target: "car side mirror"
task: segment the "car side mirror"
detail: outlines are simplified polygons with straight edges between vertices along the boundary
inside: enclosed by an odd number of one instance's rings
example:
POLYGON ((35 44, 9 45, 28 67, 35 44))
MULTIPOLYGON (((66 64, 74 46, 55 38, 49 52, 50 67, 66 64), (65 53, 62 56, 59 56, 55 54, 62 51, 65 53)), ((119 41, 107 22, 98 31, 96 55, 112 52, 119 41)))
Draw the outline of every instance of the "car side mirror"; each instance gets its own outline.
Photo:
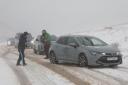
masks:
POLYGON ((77 48, 79 46, 75 43, 69 43, 69 46, 71 46, 75 48, 77 48))

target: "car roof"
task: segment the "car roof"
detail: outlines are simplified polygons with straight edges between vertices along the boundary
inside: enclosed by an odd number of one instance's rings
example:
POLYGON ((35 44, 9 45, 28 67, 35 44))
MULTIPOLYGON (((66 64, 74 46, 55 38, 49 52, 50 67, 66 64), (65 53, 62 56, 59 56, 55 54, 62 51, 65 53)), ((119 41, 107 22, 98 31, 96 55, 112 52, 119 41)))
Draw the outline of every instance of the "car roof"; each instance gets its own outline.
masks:
POLYGON ((62 36, 59 37, 93 37, 95 36, 83 35, 64 35, 62 36))

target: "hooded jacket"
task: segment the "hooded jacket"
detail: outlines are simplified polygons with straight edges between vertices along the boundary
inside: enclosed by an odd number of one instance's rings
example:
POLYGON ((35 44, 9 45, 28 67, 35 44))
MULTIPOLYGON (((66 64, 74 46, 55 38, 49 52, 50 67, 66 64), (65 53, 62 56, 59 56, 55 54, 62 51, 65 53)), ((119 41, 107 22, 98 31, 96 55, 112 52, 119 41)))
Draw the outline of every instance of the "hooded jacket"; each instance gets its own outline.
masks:
POLYGON ((41 36, 41 40, 44 44, 45 42, 50 44, 51 42, 51 37, 47 32, 45 33, 41 36))
POLYGON ((19 39, 18 49, 25 49, 26 44, 27 40, 26 41, 27 38, 25 34, 21 34, 20 38, 19 39))

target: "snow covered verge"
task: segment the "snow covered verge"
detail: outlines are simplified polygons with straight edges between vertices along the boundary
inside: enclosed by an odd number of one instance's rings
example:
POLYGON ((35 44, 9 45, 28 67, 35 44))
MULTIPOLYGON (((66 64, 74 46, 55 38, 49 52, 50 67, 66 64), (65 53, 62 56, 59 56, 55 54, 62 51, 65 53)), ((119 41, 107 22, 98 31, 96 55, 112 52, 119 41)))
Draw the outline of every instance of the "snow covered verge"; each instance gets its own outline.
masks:
POLYGON ((26 59, 26 61, 28 65, 26 66, 15 66, 18 56, 19 55, 17 55, 12 52, 17 52, 15 48, 14 50, 11 46, 6 46, 6 44, 0 44, 0 68, 1 66, 0 71, 0 85, 75 85, 74 83, 62 76, 53 71, 52 71, 49 69, 41 65, 31 61, 32 60, 26 59), (24 83, 22 82, 25 82, 23 78, 27 79, 27 82, 30 82, 30 84, 24 83), (23 76, 20 75, 23 74, 23 76))
POLYGON ((17 78, 12 70, 6 63, 5 61, 4 63, 4 60, 0 58, 0 85, 20 85, 20 84, 17 79, 17 78))
POLYGON ((5 46, 5 43, 1 43, 0 45, 0 85, 20 85, 20 84, 14 72, 13 71, 4 60, 5 59, 1 58, 2 57, 3 57, 2 53, 4 52, 2 48, 3 46, 4 44, 5 46))
MULTIPOLYGON (((16 67, 19 69, 22 69, 23 73, 24 72, 28 79, 31 83, 33 85, 75 85, 75 84, 66 79, 62 76, 54 72, 47 68, 32 61, 28 59, 26 59, 26 61, 28 65, 23 67, 23 66, 16 67)), ((7 57, 9 58, 10 55, 11 57, 10 59, 11 63, 15 64, 15 63, 17 59, 17 55, 10 53, 12 54, 9 54, 7 57)))
POLYGON ((116 42, 116 45, 119 45, 119 48, 124 56, 127 57, 128 55, 128 43, 127 45, 128 41, 128 25, 119 25, 121 26, 117 26, 110 28, 112 27, 108 28, 100 28, 87 30, 87 31, 82 33, 78 33, 76 34, 83 35, 88 35, 95 36, 103 40, 109 44, 115 44, 116 42))

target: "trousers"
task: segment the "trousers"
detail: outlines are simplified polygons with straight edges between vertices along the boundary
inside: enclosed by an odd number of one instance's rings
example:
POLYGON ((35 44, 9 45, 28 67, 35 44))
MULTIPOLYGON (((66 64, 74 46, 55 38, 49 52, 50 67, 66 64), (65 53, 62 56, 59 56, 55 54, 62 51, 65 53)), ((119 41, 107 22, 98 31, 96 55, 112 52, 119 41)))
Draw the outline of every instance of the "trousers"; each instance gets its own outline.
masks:
POLYGON ((17 64, 19 65, 22 60, 23 65, 24 63, 25 65, 25 61, 24 56, 25 58, 24 51, 26 49, 18 49, 19 55, 19 59, 18 57, 17 64))

